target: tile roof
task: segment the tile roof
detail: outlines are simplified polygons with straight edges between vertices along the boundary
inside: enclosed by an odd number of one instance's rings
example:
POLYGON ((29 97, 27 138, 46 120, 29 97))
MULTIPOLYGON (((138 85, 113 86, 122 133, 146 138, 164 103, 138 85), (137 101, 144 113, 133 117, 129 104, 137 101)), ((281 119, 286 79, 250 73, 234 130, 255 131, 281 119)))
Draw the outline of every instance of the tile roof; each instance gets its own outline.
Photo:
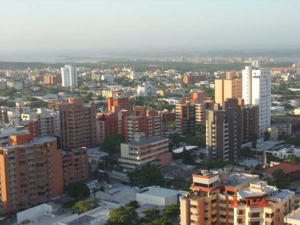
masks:
POLYGON ((273 166, 267 169, 264 173, 269 174, 271 175, 274 171, 280 168, 282 169, 285 174, 288 174, 292 172, 300 170, 300 165, 297 165, 289 163, 280 163, 279 165, 273 166))

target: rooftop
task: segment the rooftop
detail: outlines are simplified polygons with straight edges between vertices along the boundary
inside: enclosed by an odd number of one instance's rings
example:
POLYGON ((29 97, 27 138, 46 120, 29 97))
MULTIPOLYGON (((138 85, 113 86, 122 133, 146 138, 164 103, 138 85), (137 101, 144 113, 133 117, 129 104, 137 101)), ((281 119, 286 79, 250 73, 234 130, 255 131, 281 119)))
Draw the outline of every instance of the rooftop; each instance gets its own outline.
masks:
POLYGON ((139 194, 148 195, 158 197, 167 197, 176 195, 180 193, 182 194, 187 192, 180 191, 169 189, 157 187, 156 187, 154 188, 153 188, 144 192, 140 192, 139 194))
POLYGON ((143 142, 141 142, 131 141, 125 144, 135 146, 140 146, 151 143, 165 140, 165 141, 169 140, 167 138, 155 137, 146 137, 143 142))
POLYGON ((284 222, 290 222, 290 220, 293 220, 293 222, 297 222, 300 223, 300 208, 298 208, 298 209, 289 214, 285 217, 285 221, 286 219, 289 220, 284 222))
POLYGON ((267 174, 271 175, 274 171, 278 169, 282 169, 285 174, 288 174, 292 172, 299 171, 300 169, 300 165, 290 164, 292 163, 287 163, 283 162, 285 163, 281 163, 278 165, 273 166, 267 169, 264 173, 267 174))
MULTIPOLYGON (((185 146, 185 148, 187 151, 194 149, 197 149, 199 147, 197 146, 185 146)), ((178 148, 172 151, 175 153, 182 153, 184 148, 184 147, 179 147, 181 148, 178 148)))

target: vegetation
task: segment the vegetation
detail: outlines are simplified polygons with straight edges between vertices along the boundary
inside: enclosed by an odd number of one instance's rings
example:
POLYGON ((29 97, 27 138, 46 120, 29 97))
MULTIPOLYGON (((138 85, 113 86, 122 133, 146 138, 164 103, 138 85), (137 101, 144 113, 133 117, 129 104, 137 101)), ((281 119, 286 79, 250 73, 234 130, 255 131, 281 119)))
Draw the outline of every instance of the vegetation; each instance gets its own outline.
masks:
POLYGON ((279 136, 278 139, 279 140, 284 140, 286 144, 288 144, 295 145, 296 147, 300 146, 300 136, 292 137, 288 135, 284 134, 283 134, 279 136))
POLYGON ((0 100, 0 106, 14 107, 15 106, 15 102, 14 102, 9 99, 2 99, 4 100, 0 100))
POLYGON ((252 142, 252 148, 256 148, 257 144, 257 136, 254 136, 252 142))
POLYGON ((293 164, 298 164, 299 160, 299 159, 296 155, 292 154, 291 154, 289 155, 288 156, 288 161, 293 164))
POLYGON ((290 183, 290 182, 287 176, 286 176, 281 168, 280 168, 276 170, 272 173, 272 179, 267 179, 269 185, 274 185, 272 186, 276 185, 276 187, 281 188, 282 188, 282 189, 287 187, 290 183))
POLYGON ((141 225, 172 225, 172 224, 171 220, 169 220, 165 217, 162 217, 158 218, 152 221, 153 222, 145 223, 141 223, 141 225))
POLYGON ((283 160, 273 155, 269 154, 267 156, 267 163, 270 163, 271 161, 278 162, 282 162, 283 160))
POLYGON ((178 218, 180 214, 180 207, 179 205, 171 204, 172 205, 165 206, 165 213, 167 216, 169 218, 178 220, 178 218))
POLYGON ((72 208, 75 212, 79 214, 84 213, 93 209, 97 208, 98 206, 98 199, 96 198, 91 199, 86 201, 80 201, 75 204, 72 208))
POLYGON ((267 131, 265 131, 264 134, 264 141, 266 141, 270 139, 270 133, 267 131))
POLYGON ((135 225, 137 220, 138 220, 138 215, 134 207, 130 206, 126 207, 122 207, 113 209, 110 210, 109 219, 109 223, 112 225, 135 225))
POLYGON ((77 198, 81 195, 85 197, 91 196, 90 195, 90 190, 85 183, 81 182, 74 182, 76 183, 72 183, 68 185, 67 189, 68 195, 72 197, 77 198))
POLYGON ((135 209, 139 208, 139 205, 137 201, 135 199, 133 202, 132 200, 129 204, 129 206, 131 206, 135 208, 135 209))
POLYGON ((191 155, 189 151, 187 151, 185 147, 183 147, 182 158, 182 162, 187 165, 192 165, 194 164, 194 160, 191 155))
POLYGON ((151 208, 153 209, 148 209, 143 212, 143 217, 141 218, 141 222, 144 223, 150 223, 155 220, 159 218, 160 218, 160 210, 156 207, 151 208))
POLYGON ((130 178, 131 184, 141 187, 144 187, 152 185, 163 185, 165 182, 164 178, 161 173, 159 169, 155 166, 151 166, 153 167, 148 167, 133 171, 128 173, 128 177, 130 178))
POLYGON ((249 147, 244 147, 242 150, 241 155, 246 158, 250 158, 254 156, 255 154, 254 155, 255 152, 249 147))
POLYGON ((112 134, 108 136, 104 139, 103 145, 104 149, 104 150, 108 152, 110 154, 120 153, 120 144, 125 142, 124 136, 120 134, 112 134))

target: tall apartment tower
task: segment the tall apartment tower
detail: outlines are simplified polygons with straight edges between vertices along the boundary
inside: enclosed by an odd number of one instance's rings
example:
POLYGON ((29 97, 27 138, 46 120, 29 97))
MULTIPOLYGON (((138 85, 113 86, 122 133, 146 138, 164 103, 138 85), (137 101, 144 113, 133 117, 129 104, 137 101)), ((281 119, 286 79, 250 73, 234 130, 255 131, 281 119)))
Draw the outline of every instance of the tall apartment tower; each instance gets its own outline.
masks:
POLYGON ((236 72, 227 72, 226 75, 226 79, 216 79, 215 82, 215 102, 223 106, 225 105, 225 101, 230 98, 242 98, 242 79, 238 78, 237 79, 236 72))
POLYGON ((243 111, 243 142, 246 143, 250 142, 252 141, 254 137, 259 137, 259 106, 255 105, 245 105, 243 111))
POLYGON ((251 66, 246 66, 242 73, 242 96, 245 101, 245 105, 259 105, 259 136, 261 136, 263 132, 264 128, 270 126, 271 116, 271 98, 270 100, 271 92, 271 74, 269 69, 260 69, 260 61, 253 61, 251 66))
POLYGON ((213 106, 213 102, 210 100, 205 100, 203 91, 198 93, 193 93, 190 98, 182 98, 182 99, 181 103, 177 104, 176 105, 176 131, 182 135, 190 134, 195 135, 196 133, 197 128, 197 124, 205 124, 205 121, 206 109, 214 107, 213 106))
POLYGON ((63 187, 62 152, 57 149, 57 142, 55 137, 49 137, 37 138, 33 139, 30 133, 14 135, 9 136, 10 142, 8 145, 0 147, 0 159, 1 201, 3 210, 9 212, 17 209, 22 210, 49 201, 49 199, 59 196, 63 194, 63 187))
POLYGON ((243 100, 234 98, 232 99, 227 99, 227 102, 225 102, 225 108, 221 108, 219 104, 214 104, 214 109, 207 109, 206 120, 206 145, 207 155, 209 159, 213 160, 217 159, 221 159, 225 161, 236 161, 240 159, 241 153, 241 148, 243 133, 242 122, 243 124, 243 115, 242 110, 243 104, 243 100))
POLYGON ((96 122, 95 107, 87 106, 84 105, 84 98, 68 98, 68 104, 63 104, 59 105, 60 123, 60 133, 61 149, 68 150, 72 148, 83 147, 90 147, 95 146, 97 142, 96 137, 96 122))
POLYGON ((65 87, 76 87, 78 86, 77 73, 76 68, 71 66, 72 65, 64 65, 66 66, 61 68, 62 80, 62 86, 65 87))

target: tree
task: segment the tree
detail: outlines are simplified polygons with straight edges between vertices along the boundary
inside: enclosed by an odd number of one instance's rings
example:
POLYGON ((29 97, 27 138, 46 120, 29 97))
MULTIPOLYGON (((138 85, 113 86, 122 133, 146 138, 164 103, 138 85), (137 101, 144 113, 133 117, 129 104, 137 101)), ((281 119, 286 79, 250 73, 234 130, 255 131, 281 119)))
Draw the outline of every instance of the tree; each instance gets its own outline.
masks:
POLYGON ((257 163, 255 167, 255 170, 261 170, 262 166, 260 163, 257 163))
POLYGON ((87 212, 98 207, 98 200, 97 198, 93 198, 93 199, 85 201, 80 201, 75 204, 72 208, 75 212, 79 213, 79 214, 87 212))
POLYGON ((68 185, 67 190, 69 196, 76 198, 80 195, 84 195, 82 196, 87 197, 90 195, 90 190, 87 186, 87 185, 82 182, 74 182, 76 183, 72 183, 68 185))
POLYGON ((289 155, 288 156, 288 161, 293 164, 298 164, 299 160, 299 159, 296 155, 292 154, 291 154, 289 155))
POLYGON ((180 210, 179 205, 171 204, 172 205, 165 206, 165 213, 168 217, 169 218, 178 219, 178 218, 180 214, 180 210))
POLYGON ((254 153, 251 149, 250 147, 245 147, 243 148, 241 153, 243 157, 248 158, 249 157, 253 157, 254 153))
POLYGON ((141 222, 146 223, 150 223, 155 220, 159 218, 160 218, 160 210, 156 207, 151 208, 153 209, 148 209, 143 212, 143 217, 141 218, 141 222))
POLYGON ((196 127, 196 131, 200 134, 198 135, 202 135, 202 136, 206 134, 206 128, 204 124, 197 124, 196 127))
POLYGON ((281 168, 278 169, 274 171, 273 171, 272 175, 274 184, 279 188, 285 188, 290 184, 289 179, 285 174, 281 168))
POLYGON ((266 141, 270 139, 270 133, 267 131, 265 131, 264 134, 264 141, 266 141))
POLYGON ((139 205, 137 201, 135 199, 134 201, 130 201, 129 206, 131 206, 135 208, 135 209, 139 208, 139 205))
POLYGON ((113 225, 131 225, 136 224, 136 222, 138 219, 138 215, 136 211, 133 206, 129 206, 127 207, 123 207, 112 209, 110 210, 109 219, 109 223, 113 225))
POLYGON ((256 148, 257 144, 257 137, 256 134, 253 138, 252 143, 252 148, 256 148))
POLYGON ((275 156, 270 154, 271 155, 267 154, 266 158, 267 156, 267 163, 270 163, 272 161, 278 162, 282 162, 283 160, 278 158, 278 157, 275 156))
POLYGON ((174 131, 176 128, 176 120, 171 123, 171 127, 174 131))
POLYGON ((120 145, 125 142, 124 136, 119 134, 111 134, 113 135, 109 135, 104 139, 103 146, 104 148, 109 154, 120 153, 120 145))
POLYGON ((179 144, 181 140, 180 134, 176 132, 177 133, 175 133, 171 135, 171 139, 172 143, 176 146, 179 145, 179 144))

